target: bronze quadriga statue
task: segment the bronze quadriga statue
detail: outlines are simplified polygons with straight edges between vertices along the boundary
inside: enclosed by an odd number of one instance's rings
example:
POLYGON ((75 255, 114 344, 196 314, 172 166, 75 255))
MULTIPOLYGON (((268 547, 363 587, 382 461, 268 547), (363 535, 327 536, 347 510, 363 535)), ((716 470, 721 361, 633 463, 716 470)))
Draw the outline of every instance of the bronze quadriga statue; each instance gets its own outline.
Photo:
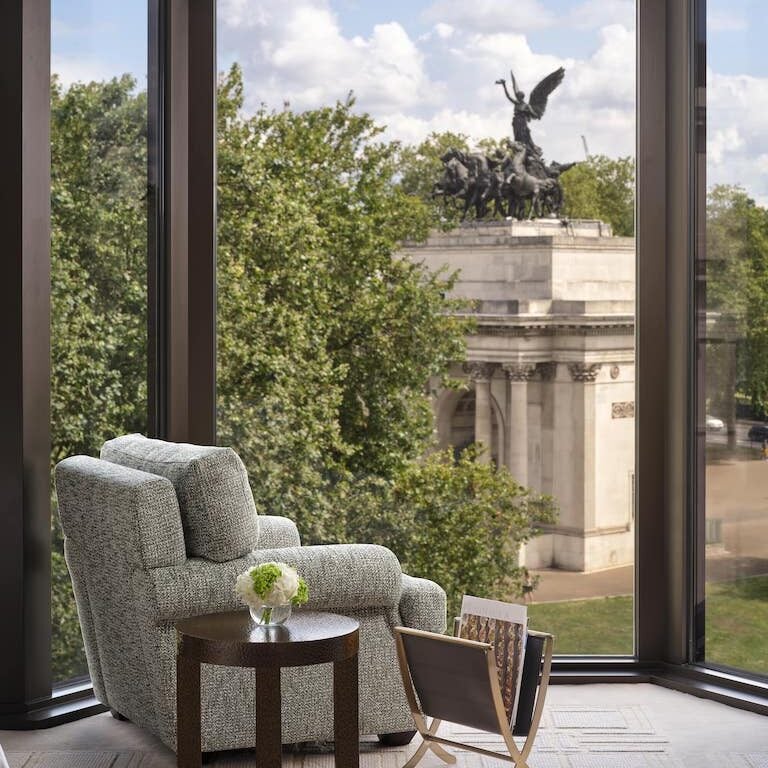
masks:
POLYGON ((510 71, 513 87, 514 97, 510 94, 505 79, 495 81, 503 87, 506 96, 515 106, 512 124, 514 140, 505 139, 501 147, 490 155, 451 149, 441 157, 444 167, 443 177, 435 184, 433 194, 463 202, 462 221, 473 208, 476 220, 490 216, 511 217, 519 219, 547 216, 561 217, 564 200, 559 176, 575 164, 544 163, 542 150, 532 140, 529 125, 531 119, 540 119, 544 114, 549 96, 563 80, 566 71, 561 67, 543 79, 532 91, 529 101, 525 101, 525 93, 517 88, 514 76, 510 71))

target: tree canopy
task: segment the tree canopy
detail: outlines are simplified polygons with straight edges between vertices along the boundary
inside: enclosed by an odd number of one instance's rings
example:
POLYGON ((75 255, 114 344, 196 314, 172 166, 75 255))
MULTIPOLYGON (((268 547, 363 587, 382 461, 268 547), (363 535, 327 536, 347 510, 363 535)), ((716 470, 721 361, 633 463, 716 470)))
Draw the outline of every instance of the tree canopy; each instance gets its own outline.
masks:
POLYGON ((756 203, 742 187, 717 184, 708 192, 706 230, 706 284, 707 336, 710 341, 707 351, 707 394, 712 410, 729 417, 738 389, 750 400, 753 408, 759 415, 768 413, 768 280, 768 210, 756 203))
MULTIPOLYGON (((119 433, 147 430, 147 314, 146 93, 135 92, 135 81, 127 76, 100 83, 75 84, 65 89, 54 75, 51 91, 51 370, 52 465, 71 454, 98 455, 102 441, 119 433)), ((72 593, 64 561, 62 536, 55 513, 52 517, 52 614, 54 679, 60 681, 87 673, 87 669, 72 593)))
POLYGON ((455 277, 428 272, 423 266, 396 254, 403 240, 424 240, 431 220, 427 205, 393 181, 398 171, 398 145, 379 140, 381 131, 368 115, 354 113, 352 101, 302 113, 261 111, 250 117, 243 116, 241 71, 235 66, 221 82, 219 97, 219 132, 218 377, 220 441, 237 446, 250 470, 260 508, 296 519, 310 542, 344 537, 339 496, 355 478, 371 475, 388 477, 425 451, 432 433, 431 405, 425 387, 429 377, 442 374, 452 360, 463 359, 466 323, 450 313, 457 304, 446 298, 455 277))
POLYGON ((634 237, 635 168, 634 159, 630 157, 613 159, 602 155, 592 155, 563 174, 561 178, 565 199, 564 213, 569 218, 599 219, 611 225, 614 236, 634 237))

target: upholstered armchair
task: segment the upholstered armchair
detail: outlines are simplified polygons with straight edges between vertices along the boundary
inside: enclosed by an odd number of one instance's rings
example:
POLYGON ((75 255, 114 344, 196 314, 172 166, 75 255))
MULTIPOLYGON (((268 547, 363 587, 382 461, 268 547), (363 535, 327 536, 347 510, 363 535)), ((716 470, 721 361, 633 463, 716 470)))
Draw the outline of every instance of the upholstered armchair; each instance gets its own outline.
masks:
MULTIPOLYGON (((97 698, 113 711, 156 734, 169 747, 176 749, 175 621, 184 617, 241 608, 234 591, 236 575, 255 563, 278 560, 294 565, 310 586, 310 601, 305 610, 338 611, 360 621, 359 691, 361 734, 398 734, 415 728, 398 674, 393 628, 398 625, 440 632, 445 628, 445 592, 434 583, 404 575, 393 552, 376 545, 301 546, 298 528, 287 518, 257 515, 243 464, 232 449, 167 443, 133 435, 106 442, 99 459, 77 455, 56 466, 56 485, 67 562, 72 579, 90 673, 97 698)), ((202 665, 202 742, 204 752, 250 747, 254 744, 254 670, 202 665)), ((283 742, 333 739, 330 664, 282 670, 283 742)))

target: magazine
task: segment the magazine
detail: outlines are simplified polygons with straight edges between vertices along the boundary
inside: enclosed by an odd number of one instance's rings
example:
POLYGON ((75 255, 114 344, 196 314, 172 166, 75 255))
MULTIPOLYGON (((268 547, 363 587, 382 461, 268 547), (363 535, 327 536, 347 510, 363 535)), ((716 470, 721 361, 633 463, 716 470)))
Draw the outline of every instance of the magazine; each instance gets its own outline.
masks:
POLYGON ((525 606, 465 595, 462 600, 459 636, 466 639, 489 643, 494 646, 495 655, 501 693, 509 724, 514 725, 516 716, 524 658, 527 632, 527 610, 525 606))

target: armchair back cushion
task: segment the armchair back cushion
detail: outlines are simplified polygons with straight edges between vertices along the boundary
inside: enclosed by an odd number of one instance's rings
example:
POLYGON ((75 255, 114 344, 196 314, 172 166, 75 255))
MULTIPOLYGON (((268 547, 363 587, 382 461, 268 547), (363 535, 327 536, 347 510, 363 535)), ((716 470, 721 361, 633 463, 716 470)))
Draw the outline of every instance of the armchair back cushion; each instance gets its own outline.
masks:
POLYGON ((259 538, 259 520, 245 468, 237 454, 230 448, 165 442, 135 434, 116 438, 104 443, 100 454, 103 460, 167 478, 174 486, 179 503, 187 554, 222 563, 246 555, 256 546, 259 538))

